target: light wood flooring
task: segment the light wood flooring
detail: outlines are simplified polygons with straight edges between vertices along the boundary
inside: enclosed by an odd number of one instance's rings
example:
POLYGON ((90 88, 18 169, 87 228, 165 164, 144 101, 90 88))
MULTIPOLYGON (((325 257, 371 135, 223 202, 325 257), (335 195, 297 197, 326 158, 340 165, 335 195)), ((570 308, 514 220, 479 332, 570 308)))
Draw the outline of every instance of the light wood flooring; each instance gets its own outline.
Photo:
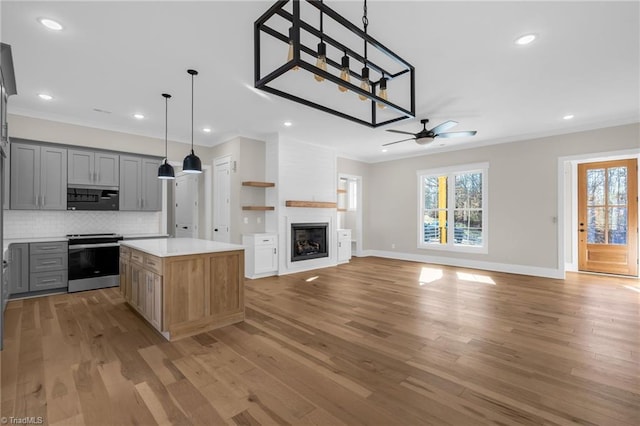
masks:
POLYGON ((2 417, 42 417, 45 424, 128 425, 178 424, 283 425, 400 425, 557 424, 640 425, 640 293, 628 288, 640 285, 638 280, 575 274, 563 281, 374 258, 354 258, 350 264, 310 272, 246 282, 246 322, 169 344, 126 306, 116 288, 10 302, 6 311, 5 348, 1 353, 2 417))

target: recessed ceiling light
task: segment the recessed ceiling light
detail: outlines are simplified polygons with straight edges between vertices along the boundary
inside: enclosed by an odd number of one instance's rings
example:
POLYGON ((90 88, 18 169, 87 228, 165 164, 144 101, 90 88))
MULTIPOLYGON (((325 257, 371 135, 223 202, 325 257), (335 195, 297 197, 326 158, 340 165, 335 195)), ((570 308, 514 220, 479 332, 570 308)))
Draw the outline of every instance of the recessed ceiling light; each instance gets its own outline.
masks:
POLYGON ((284 126, 288 127, 292 126, 292 122, 288 121, 287 121, 283 123, 284 125, 284 126))
POLYGON ((39 95, 38 93, 38 97, 44 100, 48 101, 53 99, 54 98, 50 95, 44 93, 40 93, 39 95))
POLYGON ((139 120, 143 119, 146 117, 143 114, 137 113, 133 115, 133 117, 139 120))
POLYGON ((574 118, 574 115, 573 114, 570 114, 563 116, 563 119, 566 120, 570 120, 574 118))
POLYGON ((388 151, 389 150, 385 148, 380 151, 384 153, 388 151))
POLYGON ((519 45, 526 45, 531 43, 532 42, 536 39, 536 35, 534 34, 526 34, 516 39, 515 43, 519 45))
POLYGON ((201 130, 206 133, 209 133, 213 130, 210 128, 206 127, 201 130))
POLYGON ((63 29, 63 26, 58 22, 54 20, 47 18, 39 18, 38 20, 41 24, 49 29, 56 31, 59 31, 63 29))

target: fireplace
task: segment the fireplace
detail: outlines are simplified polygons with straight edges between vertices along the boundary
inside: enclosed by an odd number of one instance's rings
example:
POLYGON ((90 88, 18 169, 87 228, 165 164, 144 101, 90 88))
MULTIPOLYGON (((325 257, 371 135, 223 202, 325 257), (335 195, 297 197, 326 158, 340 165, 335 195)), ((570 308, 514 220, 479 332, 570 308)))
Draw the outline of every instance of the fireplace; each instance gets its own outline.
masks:
POLYGON ((327 233, 328 223, 291 223, 291 262, 328 257, 327 233))

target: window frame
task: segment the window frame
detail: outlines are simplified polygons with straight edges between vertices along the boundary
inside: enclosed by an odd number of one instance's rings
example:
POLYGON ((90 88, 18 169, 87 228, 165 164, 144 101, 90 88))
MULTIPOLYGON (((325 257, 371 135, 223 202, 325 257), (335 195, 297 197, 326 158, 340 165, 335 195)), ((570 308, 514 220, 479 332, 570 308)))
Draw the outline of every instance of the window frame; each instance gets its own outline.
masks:
POLYGON ((422 249, 469 253, 488 254, 488 238, 489 234, 488 215, 489 210, 488 199, 489 173, 489 162, 479 162, 438 168, 419 170, 417 172, 418 202, 417 210, 418 214, 417 225, 417 248, 422 249), (431 176, 447 176, 448 187, 447 190, 447 220, 453 220, 455 209, 455 175, 479 172, 482 174, 482 246, 468 246, 455 244, 454 231, 455 226, 447 227, 447 244, 435 243, 424 243, 424 214, 425 210, 424 206, 425 194, 424 178, 431 176))

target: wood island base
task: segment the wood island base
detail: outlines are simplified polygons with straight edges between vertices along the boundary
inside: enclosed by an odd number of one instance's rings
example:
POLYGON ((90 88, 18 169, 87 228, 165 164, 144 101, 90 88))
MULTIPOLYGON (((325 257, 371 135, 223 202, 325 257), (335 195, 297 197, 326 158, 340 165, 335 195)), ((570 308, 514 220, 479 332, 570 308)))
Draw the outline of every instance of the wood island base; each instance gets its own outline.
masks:
POLYGON ((120 248, 120 289, 127 303, 164 336, 167 340, 172 341, 239 322, 244 321, 244 250, 218 251, 218 252, 159 257, 133 248, 123 244, 120 248))

